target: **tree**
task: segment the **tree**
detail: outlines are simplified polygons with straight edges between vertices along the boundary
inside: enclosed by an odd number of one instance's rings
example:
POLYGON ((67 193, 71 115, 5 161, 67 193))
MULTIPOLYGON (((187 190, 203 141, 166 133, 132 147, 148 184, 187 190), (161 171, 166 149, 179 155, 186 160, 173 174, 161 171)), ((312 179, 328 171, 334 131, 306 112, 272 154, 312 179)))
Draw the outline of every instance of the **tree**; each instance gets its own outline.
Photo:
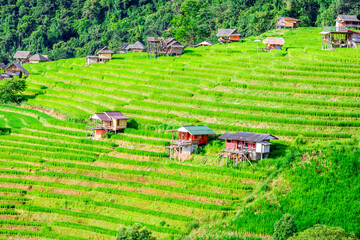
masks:
POLYGON ((343 229, 339 227, 332 227, 318 224, 314 226, 299 233, 292 237, 288 238, 288 240, 304 240, 302 239, 313 240, 323 239, 330 240, 355 240, 355 238, 353 237, 343 229))
POLYGON ((132 226, 128 228, 121 228, 116 236, 116 240, 155 240, 156 238, 152 236, 152 232, 149 231, 141 225, 136 223, 132 226))
POLYGON ((0 87, 0 102, 6 103, 11 102, 15 102, 19 104, 22 99, 22 97, 18 95, 19 93, 23 92, 26 88, 26 83, 24 79, 13 78, 13 79, 8 80, 4 81, 2 85, 0 87))
POLYGON ((277 240, 285 240, 292 236, 293 234, 297 232, 297 228, 295 224, 292 216, 288 214, 284 214, 282 218, 275 223, 274 228, 274 239, 277 240))

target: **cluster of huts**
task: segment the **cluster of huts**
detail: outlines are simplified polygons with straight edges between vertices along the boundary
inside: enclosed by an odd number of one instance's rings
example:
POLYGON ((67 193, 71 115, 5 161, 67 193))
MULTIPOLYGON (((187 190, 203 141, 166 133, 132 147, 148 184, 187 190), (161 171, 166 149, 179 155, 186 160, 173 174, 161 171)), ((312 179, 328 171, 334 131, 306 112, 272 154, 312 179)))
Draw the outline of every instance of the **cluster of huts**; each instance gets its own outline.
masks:
POLYGON ((322 32, 320 33, 322 36, 322 50, 333 50, 336 48, 340 48, 344 47, 349 48, 356 48, 360 46, 360 21, 356 15, 337 15, 339 16, 335 19, 336 25, 335 27, 324 27, 322 32))
POLYGON ((51 61, 48 57, 47 55, 43 55, 39 53, 37 53, 33 55, 32 54, 30 51, 17 51, 14 55, 13 57, 16 61, 17 63, 22 64, 26 64, 44 62, 51 61))
MULTIPOLYGON (((267 134, 244 132, 239 131, 235 133, 224 133, 218 138, 226 141, 226 148, 222 150, 220 156, 223 158, 232 159, 236 161, 257 160, 269 157, 271 143, 270 140, 277 139, 274 135, 267 134)), ((217 135, 212 129, 205 125, 193 125, 189 126, 183 126, 177 129, 168 131, 178 133, 178 140, 172 140, 167 148, 170 150, 170 158, 176 160, 184 160, 187 158, 199 148, 209 143, 209 135, 217 135)), ((86 127, 93 131, 92 135, 94 139, 99 139, 109 132, 114 132, 115 134, 123 129, 127 128, 127 121, 132 118, 126 117, 121 111, 106 111, 102 113, 96 113, 89 118, 93 124, 86 127)))

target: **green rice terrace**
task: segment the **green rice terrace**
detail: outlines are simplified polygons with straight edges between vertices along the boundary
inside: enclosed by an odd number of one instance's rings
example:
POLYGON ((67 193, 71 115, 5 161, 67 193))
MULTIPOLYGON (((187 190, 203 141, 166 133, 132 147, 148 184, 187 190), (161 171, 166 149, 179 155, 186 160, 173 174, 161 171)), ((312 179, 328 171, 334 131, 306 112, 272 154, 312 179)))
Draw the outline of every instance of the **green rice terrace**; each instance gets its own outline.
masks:
POLYGON ((0 237, 56 239, 114 239, 119 227, 140 223, 160 239, 177 239, 186 236, 202 238, 207 235, 230 239, 264 239, 272 237, 274 223, 288 211, 293 215, 300 231, 319 223, 339 226, 352 233, 360 233, 360 221, 358 213, 360 188, 359 178, 352 174, 360 169, 356 162, 359 156, 358 143, 360 120, 360 49, 321 50, 320 28, 300 28, 292 30, 274 30, 257 37, 245 38, 242 42, 223 45, 218 43, 210 47, 187 48, 181 57, 146 58, 146 53, 131 53, 115 55, 109 63, 95 63, 85 67, 85 58, 60 60, 52 62, 23 65, 31 74, 27 79, 26 101, 21 105, 0 105, 0 127, 10 129, 11 133, 0 136, 0 237), (225 143, 214 137, 210 144, 184 162, 170 160, 166 147, 173 137, 167 130, 190 124, 207 125, 217 133, 241 131, 273 134, 280 139, 275 141, 269 158, 245 167, 222 166, 215 160, 225 143), (91 140, 85 122, 92 114, 104 111, 119 111, 132 118, 124 132, 98 141, 91 140), (262 52, 256 49, 264 47, 261 41, 268 36, 281 36, 287 42, 281 51, 262 52), (302 159, 291 168, 285 168, 295 159, 302 159), (348 194, 344 200, 337 200, 341 194, 348 194), (318 207, 316 215, 310 212, 318 207), (310 185, 319 187, 312 191, 310 185))

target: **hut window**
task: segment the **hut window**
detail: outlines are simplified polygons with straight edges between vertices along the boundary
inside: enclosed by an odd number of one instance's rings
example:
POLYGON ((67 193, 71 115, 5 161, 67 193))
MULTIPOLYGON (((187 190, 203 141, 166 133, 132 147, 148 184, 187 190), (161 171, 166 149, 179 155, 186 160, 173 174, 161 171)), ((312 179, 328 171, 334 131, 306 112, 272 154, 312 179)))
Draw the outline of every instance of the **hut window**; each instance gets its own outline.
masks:
POLYGON ((231 143, 231 140, 226 140, 227 143, 231 143))

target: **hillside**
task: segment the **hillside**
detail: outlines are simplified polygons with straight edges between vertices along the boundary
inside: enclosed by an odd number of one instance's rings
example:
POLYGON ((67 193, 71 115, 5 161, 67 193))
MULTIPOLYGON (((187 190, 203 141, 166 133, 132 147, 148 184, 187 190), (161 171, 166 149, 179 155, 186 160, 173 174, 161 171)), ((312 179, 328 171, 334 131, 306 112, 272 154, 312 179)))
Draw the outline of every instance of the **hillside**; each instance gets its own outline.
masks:
POLYGON ((257 37, 246 38, 243 42, 187 49, 182 57, 162 57, 150 60, 144 53, 129 53, 115 56, 109 63, 85 66, 85 58, 69 59, 25 66, 31 73, 27 81, 29 87, 25 94, 28 101, 19 106, 0 105, 0 128, 11 128, 11 135, 0 135, 0 197, 1 203, 0 236, 33 236, 51 239, 113 239, 119 227, 131 225, 136 222, 142 223, 160 239, 185 236, 235 236, 248 239, 268 238, 272 235, 274 223, 286 212, 293 214, 300 231, 319 223, 341 227, 350 233, 360 234, 358 210, 359 176, 359 110, 359 49, 339 49, 335 51, 321 51, 320 28, 301 28, 293 30, 274 30, 257 37), (222 149, 224 142, 215 140, 190 160, 183 162, 170 161, 165 146, 173 138, 166 130, 187 124, 207 124, 219 134, 228 131, 247 131, 274 134, 280 138, 274 145, 270 158, 244 168, 209 164, 222 149), (119 110, 131 118, 130 126, 124 133, 99 141, 90 140, 85 121, 94 113, 107 110, 119 110), (283 51, 257 52, 257 47, 263 47, 256 39, 261 40, 268 36, 283 36, 286 42, 283 51))
POLYGON ((108 46, 114 49, 122 43, 133 43, 139 40, 144 42, 147 36, 161 35, 165 37, 174 37, 187 46, 191 46, 205 40, 216 41, 215 33, 218 28, 237 28, 243 37, 253 36, 274 28, 277 15, 299 18, 303 27, 328 25, 333 25, 333 19, 339 14, 359 14, 359 2, 354 0, 318 0, 314 1, 298 0, 275 1, 257 0, 223 0, 219 1, 201 0, 181 0, 177 1, 161 0, 144 0, 140 1, 120 0, 104 0, 100 1, 88 0, 73 1, 69 0, 35 0, 31 1, 19 0, 4 1, 0 0, 0 19, 4 26, 0 28, 0 62, 11 62, 16 50, 25 50, 30 51, 34 54, 38 52, 48 55, 52 60, 75 57, 82 57, 93 54, 104 46, 108 46))

